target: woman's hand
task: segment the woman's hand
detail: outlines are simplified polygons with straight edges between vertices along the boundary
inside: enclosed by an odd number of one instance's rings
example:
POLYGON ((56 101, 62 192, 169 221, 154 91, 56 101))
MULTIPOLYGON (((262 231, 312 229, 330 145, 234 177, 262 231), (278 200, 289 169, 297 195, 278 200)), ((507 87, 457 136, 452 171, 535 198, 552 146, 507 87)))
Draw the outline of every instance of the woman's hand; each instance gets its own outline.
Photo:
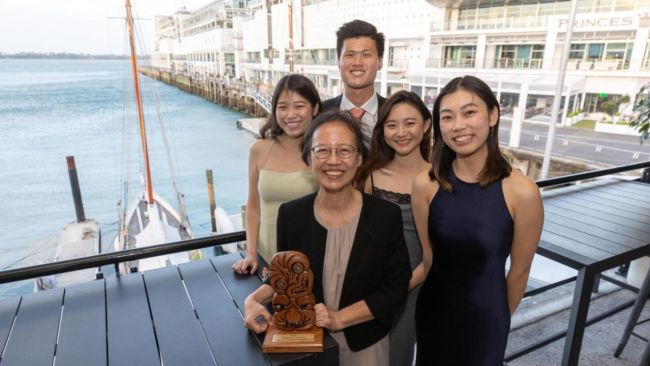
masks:
POLYGON ((244 326, 249 329, 258 334, 266 331, 271 321, 271 315, 263 305, 258 302, 250 296, 246 298, 244 305, 244 326))
POLYGON ((247 255, 246 257, 234 263, 232 267, 234 271, 238 274, 255 274, 257 270, 258 265, 258 261, 256 256, 247 255), (250 267, 250 272, 249 270, 250 267))
POLYGON ((339 312, 328 308, 322 303, 320 303, 315 305, 316 317, 316 325, 327 329, 331 331, 338 331, 343 328, 339 312))

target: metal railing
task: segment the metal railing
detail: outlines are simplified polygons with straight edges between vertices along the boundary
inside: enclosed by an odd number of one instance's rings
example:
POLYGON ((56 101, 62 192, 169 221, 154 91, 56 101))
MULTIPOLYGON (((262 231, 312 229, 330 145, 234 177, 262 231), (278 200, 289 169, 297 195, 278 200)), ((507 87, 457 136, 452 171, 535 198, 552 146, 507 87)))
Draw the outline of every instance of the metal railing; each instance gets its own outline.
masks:
POLYGON ((245 230, 236 232, 200 238, 156 245, 152 246, 96 255, 52 263, 38 265, 4 271, 0 271, 0 284, 35 278, 39 277, 104 266, 109 265, 117 265, 121 263, 140 259, 193 250, 233 243, 246 240, 245 230))
POLYGON ((494 63, 494 68, 519 69, 541 69, 543 60, 541 59, 528 59, 506 58, 497 58, 494 63))
MULTIPOLYGON (((228 244, 247 240, 245 231, 236 232, 157 245, 153 246, 91 256, 63 261, 3 271, 0 271, 0 284, 57 274, 109 265, 117 265, 121 263, 146 258, 228 244)), ((593 171, 537 181, 537 185, 541 188, 564 184, 639 169, 650 169, 650 161, 593 171)), ((535 294, 542 292, 538 289, 534 289, 535 294)), ((530 291, 524 296, 530 296, 530 291)))
POLYGON ((576 182, 581 180, 590 179, 613 174, 629 171, 640 169, 650 169, 650 160, 645 162, 643 162, 620 166, 598 170, 557 177, 538 181, 536 183, 540 189, 541 188, 576 182))
POLYGON ((249 88, 248 91, 249 96, 250 96, 268 113, 272 113, 271 96, 264 94, 258 90, 253 88, 249 88))

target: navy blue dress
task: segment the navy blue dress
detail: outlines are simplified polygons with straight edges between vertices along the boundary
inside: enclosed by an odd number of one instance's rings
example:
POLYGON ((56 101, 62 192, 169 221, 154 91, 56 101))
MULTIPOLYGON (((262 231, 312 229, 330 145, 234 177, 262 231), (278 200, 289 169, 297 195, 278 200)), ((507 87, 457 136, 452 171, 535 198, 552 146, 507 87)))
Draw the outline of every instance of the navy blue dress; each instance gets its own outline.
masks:
POLYGON ((428 229, 433 249, 433 264, 419 294, 416 310, 417 365, 502 366, 510 324, 510 315, 507 297, 505 263, 510 252, 513 235, 513 222, 505 202, 501 180, 496 181, 483 188, 477 183, 465 183, 450 174, 450 182, 454 190, 450 192, 439 189, 429 207, 428 229))

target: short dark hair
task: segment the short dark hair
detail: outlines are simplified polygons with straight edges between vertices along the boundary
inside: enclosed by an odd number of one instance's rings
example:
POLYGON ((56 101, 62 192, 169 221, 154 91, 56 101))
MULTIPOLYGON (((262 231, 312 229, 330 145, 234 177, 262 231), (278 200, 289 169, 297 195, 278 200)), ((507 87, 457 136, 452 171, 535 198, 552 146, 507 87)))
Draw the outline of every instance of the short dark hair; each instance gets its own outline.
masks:
POLYGON ((347 112, 333 110, 322 113, 312 121, 305 133, 302 145, 302 150, 301 157, 304 163, 311 167, 310 157, 314 134, 322 126, 329 123, 341 123, 347 127, 355 136, 356 146, 357 151, 362 157, 362 161, 365 161, 368 157, 368 149, 364 143, 363 134, 359 122, 355 119, 347 112))
POLYGON ((299 94, 310 102, 312 108, 318 107, 319 114, 323 110, 322 103, 318 92, 312 81, 303 75, 297 74, 288 74, 281 78, 276 85, 273 94, 271 104, 271 112, 267 121, 260 129, 260 137, 264 139, 267 138, 276 138, 284 133, 277 121, 275 116, 280 95, 285 91, 291 91, 299 94))
POLYGON ((484 187, 493 182, 509 176, 512 170, 510 164, 500 151, 498 133, 500 118, 500 106, 490 87, 480 79, 473 76, 467 75, 461 77, 457 77, 452 80, 442 89, 433 106, 433 116, 434 140, 432 158, 432 168, 429 173, 430 178, 437 181, 444 190, 448 191, 452 190, 449 178, 452 163, 456 155, 454 151, 444 144, 441 134, 440 123, 440 106, 444 97, 459 90, 464 90, 478 96, 487 106, 489 114, 496 109, 498 115, 496 124, 492 127, 487 139, 488 153, 484 168, 480 174, 479 181, 480 186, 484 187))
MULTIPOLYGON (((384 167, 395 157, 395 152, 386 142, 384 132, 384 126, 392 109, 397 105, 402 103, 407 104, 415 108, 421 116, 424 124, 428 119, 431 123, 432 117, 431 113, 418 95, 414 92, 402 90, 390 96, 383 104, 378 113, 377 122, 373 130, 369 158, 360 169, 358 177, 357 185, 362 191, 366 180, 371 173, 376 170, 384 167)), ((423 138, 420 144, 420 152, 422 156, 426 161, 430 161, 431 156, 431 144, 432 128, 430 124, 423 134, 423 138)))
POLYGON ((364 21, 356 19, 342 25, 336 33, 337 39, 337 56, 340 60, 343 44, 346 39, 364 37, 368 37, 374 40, 377 50, 379 59, 383 58, 384 50, 385 37, 383 33, 377 31, 377 28, 373 25, 364 21))

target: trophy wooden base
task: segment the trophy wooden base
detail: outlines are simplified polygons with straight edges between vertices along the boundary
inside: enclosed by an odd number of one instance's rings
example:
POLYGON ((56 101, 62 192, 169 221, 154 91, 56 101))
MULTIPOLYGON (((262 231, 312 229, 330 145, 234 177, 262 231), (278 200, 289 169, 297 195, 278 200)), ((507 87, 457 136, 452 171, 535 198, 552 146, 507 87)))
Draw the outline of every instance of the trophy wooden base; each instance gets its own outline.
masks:
POLYGON ((309 330, 288 331, 280 329, 271 324, 267 330, 264 341, 263 348, 263 353, 298 353, 323 352, 323 328, 315 326, 309 330))

